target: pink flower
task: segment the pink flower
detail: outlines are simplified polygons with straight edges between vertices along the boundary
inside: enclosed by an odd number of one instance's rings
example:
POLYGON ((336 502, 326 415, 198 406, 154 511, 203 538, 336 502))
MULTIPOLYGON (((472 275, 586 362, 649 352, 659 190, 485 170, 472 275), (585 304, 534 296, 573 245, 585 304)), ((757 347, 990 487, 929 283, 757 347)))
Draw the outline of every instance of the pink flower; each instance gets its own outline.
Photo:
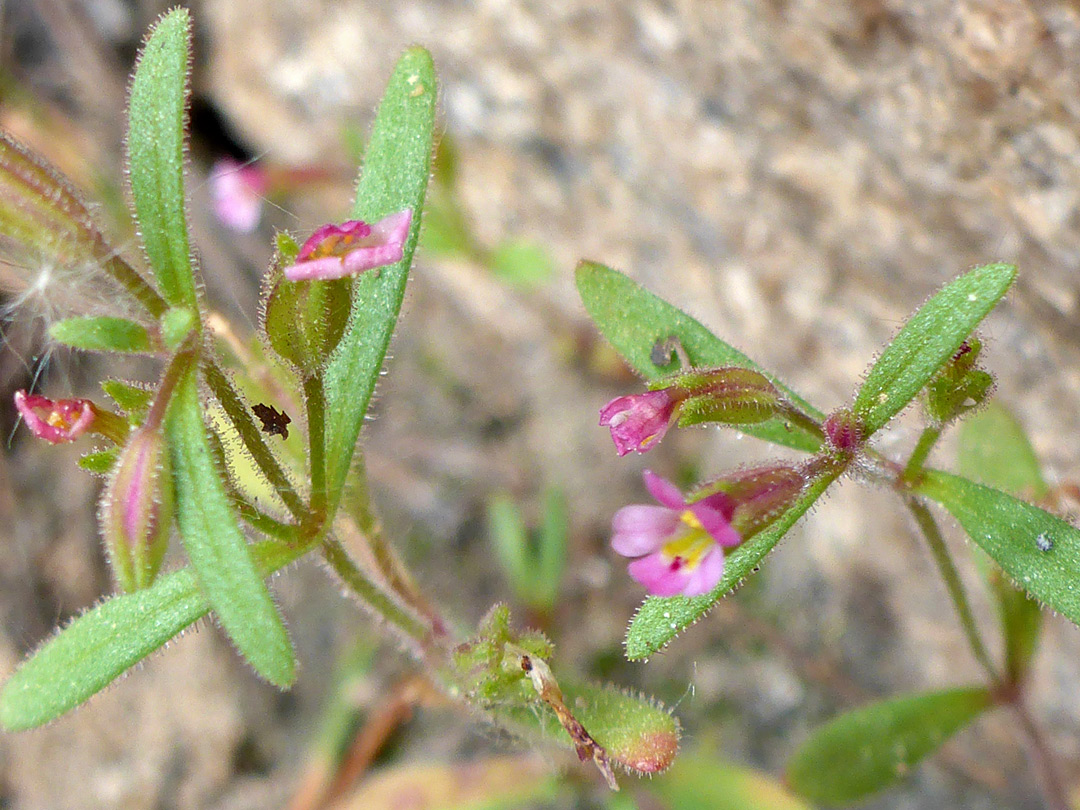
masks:
POLYGON ((284 269, 285 278, 291 281, 336 279, 397 262, 402 258, 404 246, 411 225, 412 209, 405 209, 370 225, 358 220, 350 220, 339 226, 330 224, 320 227, 302 246, 294 264, 284 269))
POLYGON ((723 548, 739 545, 743 539, 730 523, 736 503, 728 495, 718 492, 690 505, 674 485, 649 471, 644 471, 646 488, 661 505, 630 505, 619 510, 613 517, 611 546, 618 554, 635 559, 628 565, 629 574, 655 596, 694 596, 709 593, 720 581, 724 568, 723 548))
POLYGON ((619 456, 627 455, 632 449, 642 454, 661 439, 671 425, 677 407, 683 398, 672 395, 672 389, 665 388, 616 398, 607 404, 600 412, 600 425, 609 427, 619 456))
POLYGON ((91 402, 85 399, 65 399, 54 401, 42 396, 29 394, 24 390, 18 390, 14 396, 14 403, 27 426, 35 436, 54 444, 73 441, 84 433, 95 420, 95 411, 91 402))
POLYGON ((253 164, 242 164, 227 156, 216 161, 210 172, 209 181, 215 214, 220 222, 231 230, 240 233, 252 233, 260 221, 263 199, 269 188, 269 182, 264 170, 253 164))

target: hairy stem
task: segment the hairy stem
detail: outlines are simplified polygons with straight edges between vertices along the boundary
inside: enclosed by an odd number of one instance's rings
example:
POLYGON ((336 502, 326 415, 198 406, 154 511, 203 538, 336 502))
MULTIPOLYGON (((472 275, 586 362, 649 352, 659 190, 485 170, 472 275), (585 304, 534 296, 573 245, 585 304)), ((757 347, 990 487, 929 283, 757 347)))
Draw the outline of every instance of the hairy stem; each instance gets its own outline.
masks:
POLYGON ((325 446, 325 399, 322 381, 317 375, 305 379, 303 384, 307 419, 309 450, 308 457, 311 493, 307 528, 316 535, 327 523, 327 502, 325 446))
POLYGON ((999 684, 1001 679, 980 636, 963 584, 937 524, 929 510, 922 502, 912 498, 906 498, 906 503, 927 542, 934 560, 943 579, 950 597, 953 603, 965 635, 975 657, 986 672, 993 684, 999 684))
POLYGON ((903 471, 902 476, 903 481, 910 483, 918 480, 923 473, 925 463, 930 453, 940 437, 943 429, 939 426, 932 426, 924 429, 903 471))
POLYGON ((1010 707, 1016 715, 1022 730, 1027 738, 1038 776, 1048 807, 1052 810, 1070 810, 1071 806, 1064 781, 1049 745, 1024 703, 1022 695, 1018 694, 1015 700, 1010 703, 1010 707))

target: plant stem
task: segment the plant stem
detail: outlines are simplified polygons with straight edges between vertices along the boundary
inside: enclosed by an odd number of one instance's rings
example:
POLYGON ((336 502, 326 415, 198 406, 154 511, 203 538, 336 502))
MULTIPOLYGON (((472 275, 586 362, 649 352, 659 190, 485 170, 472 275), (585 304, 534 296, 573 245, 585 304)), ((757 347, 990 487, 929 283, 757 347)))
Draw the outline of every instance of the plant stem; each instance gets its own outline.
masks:
POLYGON ((307 418, 309 449, 308 457, 311 493, 307 528, 317 534, 327 522, 326 462, 325 457, 325 398, 321 377, 312 376, 305 379, 303 384, 307 418))
POLYGON ((203 371, 210 389, 221 405, 259 469, 281 498, 289 512, 300 522, 305 518, 308 510, 258 429, 251 414, 225 374, 213 361, 208 359, 203 361, 203 371))
POLYGON ((823 439, 825 435, 822 425, 818 421, 801 410, 793 404, 785 400, 781 404, 779 411, 779 415, 784 419, 805 430, 813 435, 823 439))
POLYGON ((918 480, 924 470, 924 465, 931 451, 941 435, 942 430, 941 426, 931 426, 924 429, 901 475, 902 480, 909 483, 918 480))
POLYGON ((409 639, 415 643, 421 652, 425 651, 431 638, 430 628, 402 608, 385 593, 358 568, 338 541, 329 537, 322 546, 324 558, 350 591, 375 612, 409 639))
POLYGON ((929 510, 922 502, 913 498, 905 498, 906 502, 926 540, 958 615, 964 633, 975 657, 994 685, 1001 684, 1001 676, 997 671, 981 638, 960 577, 937 524, 929 510))
POLYGON ((1070 810, 1071 806, 1065 784, 1049 746, 1027 708, 1021 693, 1009 704, 1016 716, 1029 742, 1032 757, 1039 777, 1038 781, 1043 790, 1048 807, 1052 810, 1070 810))

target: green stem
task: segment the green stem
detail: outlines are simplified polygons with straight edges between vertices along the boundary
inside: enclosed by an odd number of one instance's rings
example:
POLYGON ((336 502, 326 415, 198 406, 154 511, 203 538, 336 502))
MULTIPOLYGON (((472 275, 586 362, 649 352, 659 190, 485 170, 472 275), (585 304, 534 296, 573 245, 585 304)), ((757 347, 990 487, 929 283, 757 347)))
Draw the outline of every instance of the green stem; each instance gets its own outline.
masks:
POLYGON ((225 374, 212 360, 205 360, 203 364, 204 375, 213 394, 218 400, 262 474, 279 495, 289 511, 299 522, 306 518, 308 510, 286 475, 283 469, 264 439, 251 414, 225 374))
POLYGON ((157 292, 139 273, 120 257, 114 254, 97 257, 102 260, 105 271, 118 283, 142 304, 153 318, 159 318, 169 306, 157 292))
POLYGON ((924 429, 901 475, 901 479, 905 482, 911 483, 919 479, 923 472, 925 463, 931 451, 941 436, 942 430, 941 426, 931 426, 924 429))
POLYGON ((327 523, 326 465, 325 454, 325 398, 321 377, 313 376, 305 379, 303 384, 307 417, 309 448, 309 470, 311 490, 309 516, 309 528, 315 535, 327 523))
POLYGON ((422 622, 407 612, 386 594, 357 567, 337 540, 331 538, 326 540, 322 547, 324 558, 346 586, 364 603, 418 646, 421 650, 425 649, 431 637, 430 629, 422 622))
POLYGON ((933 557, 953 603, 965 635, 975 657, 986 672, 994 684, 999 684, 1001 679, 981 638, 960 577, 937 524, 929 510, 922 502, 912 498, 906 498, 906 503, 928 543, 933 557))
POLYGON ((778 414, 782 418, 803 429, 819 438, 824 439, 825 434, 822 426, 820 422, 809 415, 805 413, 792 403, 787 401, 783 401, 780 406, 778 414))

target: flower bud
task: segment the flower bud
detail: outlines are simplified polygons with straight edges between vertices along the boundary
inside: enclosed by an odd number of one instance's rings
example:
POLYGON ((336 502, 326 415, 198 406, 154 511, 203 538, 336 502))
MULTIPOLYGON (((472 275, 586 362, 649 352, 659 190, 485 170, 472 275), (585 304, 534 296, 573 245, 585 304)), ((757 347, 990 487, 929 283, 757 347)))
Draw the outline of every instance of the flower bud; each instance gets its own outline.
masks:
POLYGON ((371 224, 358 220, 351 220, 339 225, 328 224, 318 228, 301 247, 294 263, 284 268, 284 277, 291 281, 330 280, 353 276, 361 272, 397 262, 402 258, 412 219, 412 209, 406 209, 371 224))
POLYGON ((865 431, 860 419, 850 409, 841 409, 829 415, 823 425, 826 438, 830 446, 841 453, 852 454, 862 445, 865 439, 865 431))
POLYGON ((990 374, 976 365, 982 344, 976 337, 972 336, 963 342, 955 354, 939 371, 926 387, 924 404, 927 415, 932 421, 940 425, 956 419, 984 402, 991 393, 994 381, 990 374))
POLYGON ((699 503, 708 498, 714 498, 721 493, 728 498, 733 505, 730 522, 732 527, 744 540, 766 528, 791 507, 800 495, 807 482, 806 474, 797 467, 781 464, 775 464, 736 472, 699 487, 694 491, 688 500, 693 503, 699 503))
POLYGON ((18 390, 14 396, 15 406, 27 426, 36 437, 54 444, 74 441, 89 429, 96 417, 94 406, 89 400, 73 398, 54 401, 43 396, 28 393, 24 390, 18 390))
POLYGON ((134 433, 122 452, 102 499, 101 520, 103 535, 117 582, 124 591, 131 592, 149 586, 157 575, 167 546, 173 514, 173 490, 168 449, 161 429, 144 427, 134 433))

